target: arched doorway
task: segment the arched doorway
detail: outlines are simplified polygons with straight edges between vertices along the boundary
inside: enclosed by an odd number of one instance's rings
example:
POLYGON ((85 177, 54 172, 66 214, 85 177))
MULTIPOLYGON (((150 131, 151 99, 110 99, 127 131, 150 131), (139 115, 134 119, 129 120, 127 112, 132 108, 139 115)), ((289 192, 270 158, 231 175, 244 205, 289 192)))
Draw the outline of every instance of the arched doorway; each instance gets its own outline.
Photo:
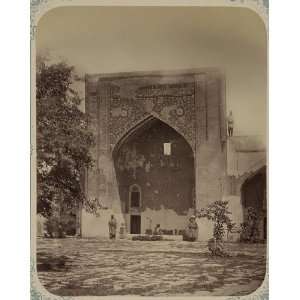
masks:
POLYGON ((194 156, 192 149, 183 136, 167 124, 157 118, 151 117, 131 130, 116 146, 113 152, 113 157, 122 209, 126 222, 127 230, 131 233, 144 233, 152 230, 156 224, 160 224, 160 227, 167 233, 174 233, 184 229, 188 215, 194 212, 195 187, 194 156))
POLYGON ((129 187, 129 200, 128 198, 129 203, 130 223, 130 233, 135 234, 140 234, 141 232, 141 207, 142 209, 141 200, 141 189, 139 185, 135 184, 134 184, 129 187))
POLYGON ((250 207, 257 217, 258 231, 258 238, 261 240, 267 240, 267 206, 266 183, 266 165, 260 169, 253 175, 245 180, 241 188, 241 195, 244 214, 244 219, 246 222, 248 215, 248 211, 250 207))

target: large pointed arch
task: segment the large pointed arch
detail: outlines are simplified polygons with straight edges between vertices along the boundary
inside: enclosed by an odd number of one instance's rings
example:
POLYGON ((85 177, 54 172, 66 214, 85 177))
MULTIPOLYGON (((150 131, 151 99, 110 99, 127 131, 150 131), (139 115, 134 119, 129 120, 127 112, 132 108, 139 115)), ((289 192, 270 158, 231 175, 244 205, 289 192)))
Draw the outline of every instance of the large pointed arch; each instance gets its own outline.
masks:
POLYGON ((162 229, 171 230, 183 230, 186 222, 187 215, 193 213, 195 209, 195 154, 192 147, 185 137, 172 126, 160 119, 152 115, 149 115, 129 130, 118 141, 113 150, 112 155, 121 204, 122 210, 127 228, 131 233, 144 232, 148 229, 150 220, 153 221, 153 225, 160 224, 162 229), (131 205, 132 197, 132 187, 136 187, 139 195, 140 205, 131 205), (165 153, 165 145, 170 143, 170 153, 165 153))
POLYGON ((167 122, 158 116, 160 115, 153 113, 147 116, 141 120, 124 133, 123 135, 117 142, 114 146, 112 150, 112 156, 114 157, 120 148, 124 143, 126 141, 137 134, 138 134, 146 129, 151 127, 155 122, 161 122, 165 124, 171 128, 179 134, 187 143, 190 147, 194 154, 194 149, 193 145, 191 145, 190 141, 174 126, 168 122, 167 122))

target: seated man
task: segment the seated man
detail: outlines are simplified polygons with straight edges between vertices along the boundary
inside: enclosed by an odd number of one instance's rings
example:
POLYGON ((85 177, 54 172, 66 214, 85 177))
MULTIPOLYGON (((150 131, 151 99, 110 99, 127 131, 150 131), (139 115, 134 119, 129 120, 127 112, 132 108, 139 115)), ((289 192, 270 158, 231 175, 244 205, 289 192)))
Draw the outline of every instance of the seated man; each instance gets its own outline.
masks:
POLYGON ((157 224, 154 230, 153 234, 156 235, 161 235, 162 233, 160 226, 160 224, 157 224))

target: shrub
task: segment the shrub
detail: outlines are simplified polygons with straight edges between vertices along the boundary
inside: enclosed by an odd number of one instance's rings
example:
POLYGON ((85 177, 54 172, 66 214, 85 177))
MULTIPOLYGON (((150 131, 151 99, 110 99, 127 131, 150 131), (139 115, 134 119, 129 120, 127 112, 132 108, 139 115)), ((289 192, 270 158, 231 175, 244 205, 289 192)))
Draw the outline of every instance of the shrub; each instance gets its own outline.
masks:
POLYGON ((163 240, 163 237, 159 235, 136 235, 138 236, 133 236, 132 239, 134 241, 159 241, 163 240))
POLYGON ((229 255, 224 251, 224 249, 222 241, 225 234, 225 225, 228 231, 233 230, 234 224, 230 217, 231 213, 228 209, 228 201, 216 201, 211 204, 206 208, 204 208, 197 212, 197 217, 202 218, 206 218, 214 222, 213 238, 208 241, 208 248, 210 252, 213 256, 225 256, 229 255))
POLYGON ((206 208, 204 208, 197 212, 197 216, 200 218, 206 218, 214 222, 214 224, 213 237, 218 241, 222 241, 225 234, 225 226, 226 226, 228 230, 232 230, 234 224, 231 219, 230 217, 231 213, 228 209, 228 201, 215 201, 215 202, 211 204, 206 208))
POLYGON ((61 217, 56 215, 49 217, 45 223, 45 227, 46 233, 45 231, 45 236, 51 238, 63 238, 67 236, 65 235, 75 235, 76 233, 76 218, 75 216, 70 214, 71 215, 65 215, 61 217))
POLYGON ((240 240, 243 242, 248 242, 253 243, 258 241, 259 239, 259 233, 258 225, 259 217, 256 210, 252 207, 248 207, 247 212, 246 221, 240 224, 241 229, 240 240))
POLYGON ((59 217, 55 216, 50 216, 45 223, 45 236, 51 238, 63 238, 65 235, 63 230, 63 226, 62 222, 59 217))

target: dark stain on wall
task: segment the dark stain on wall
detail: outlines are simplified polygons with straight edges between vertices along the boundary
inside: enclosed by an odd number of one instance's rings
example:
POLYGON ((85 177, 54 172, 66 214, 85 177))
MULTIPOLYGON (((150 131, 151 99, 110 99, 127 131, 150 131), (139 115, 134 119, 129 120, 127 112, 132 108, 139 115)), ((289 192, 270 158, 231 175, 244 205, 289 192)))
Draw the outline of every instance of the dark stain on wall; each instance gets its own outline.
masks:
POLYGON ((195 191, 194 158, 192 149, 184 138, 175 130, 160 120, 156 119, 152 121, 150 127, 146 125, 134 134, 127 138, 118 150, 114 155, 114 162, 123 212, 127 214, 130 210, 129 192, 131 186, 135 184, 139 186, 141 191, 141 204, 140 211, 144 211, 147 208, 158 210, 162 207, 174 210, 178 214, 183 215, 187 213, 188 209, 194 207, 195 191), (171 143, 171 154, 167 156, 164 152, 164 143, 171 143))

